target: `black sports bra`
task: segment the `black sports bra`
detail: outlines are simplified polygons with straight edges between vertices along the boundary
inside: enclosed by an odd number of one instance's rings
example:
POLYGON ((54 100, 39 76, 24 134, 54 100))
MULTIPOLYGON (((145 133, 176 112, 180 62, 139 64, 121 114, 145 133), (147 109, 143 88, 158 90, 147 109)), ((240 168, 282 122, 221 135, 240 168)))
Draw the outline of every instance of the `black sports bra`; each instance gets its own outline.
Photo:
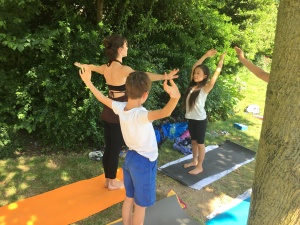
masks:
POLYGON ((114 93, 122 93, 126 94, 125 83, 124 85, 116 86, 107 84, 109 91, 109 96, 110 98, 114 98, 114 93))
MULTIPOLYGON (((109 91, 109 96, 110 98, 114 98, 114 93, 125 93, 126 87, 125 89, 125 84, 118 86, 111 85, 107 84, 109 91)), ((110 59, 107 65, 109 67, 113 61, 120 63, 122 66, 122 62, 120 62, 120 61, 116 59, 112 59, 111 61, 110 59)))
POLYGON ((122 62, 118 61, 120 60, 114 59, 113 59, 109 60, 109 62, 107 64, 108 68, 110 66, 113 61, 120 63, 122 66, 122 62))
POLYGON ((120 92, 125 92, 126 88, 125 89, 125 84, 118 86, 111 85, 107 84, 109 91, 120 92))

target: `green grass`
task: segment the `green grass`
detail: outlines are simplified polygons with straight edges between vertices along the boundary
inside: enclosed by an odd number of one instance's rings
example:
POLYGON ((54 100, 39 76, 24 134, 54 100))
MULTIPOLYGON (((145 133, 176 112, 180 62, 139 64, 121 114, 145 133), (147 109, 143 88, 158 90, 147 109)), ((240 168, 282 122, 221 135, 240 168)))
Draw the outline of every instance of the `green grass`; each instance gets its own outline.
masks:
MULTIPOLYGON (((89 160, 88 155, 91 149, 85 149, 79 153, 55 154, 31 154, 31 156, 24 155, 17 158, 8 158, 0 161, 0 206, 1 206, 61 187, 61 186, 85 179, 91 178, 103 173, 103 171, 101 163, 89 160)), ((260 106, 262 116, 263 115, 266 89, 266 83, 265 83, 246 71, 242 71, 240 77, 244 82, 241 91, 245 97, 235 109, 236 115, 226 121, 221 121, 208 124, 207 133, 217 132, 221 130, 226 130, 230 135, 207 135, 205 145, 220 144, 227 139, 246 147, 254 151, 257 151, 260 134, 262 121, 249 114, 243 112, 248 104, 256 104, 260 106), (233 127, 233 123, 241 123, 248 126, 248 130, 241 131, 233 127)), ((251 187, 253 178, 255 161, 242 167, 213 183, 208 187, 214 190, 215 195, 221 196, 225 194, 234 197, 251 187)), ((121 202, 105 210, 74 224, 83 225, 106 224, 121 217, 121 202)), ((172 149, 172 143, 168 141, 164 143, 159 151, 159 166, 179 158, 184 155, 172 149)), ((177 182, 159 173, 157 179, 158 185, 157 198, 158 200, 165 197, 167 193, 160 191, 171 187, 177 182)), ((202 224, 204 215, 200 216, 191 215, 202 224)), ((192 196, 192 195, 186 198, 187 203, 192 196)), ((120 159, 120 167, 124 160, 120 159)), ((191 190, 186 187, 187 191, 191 190)))

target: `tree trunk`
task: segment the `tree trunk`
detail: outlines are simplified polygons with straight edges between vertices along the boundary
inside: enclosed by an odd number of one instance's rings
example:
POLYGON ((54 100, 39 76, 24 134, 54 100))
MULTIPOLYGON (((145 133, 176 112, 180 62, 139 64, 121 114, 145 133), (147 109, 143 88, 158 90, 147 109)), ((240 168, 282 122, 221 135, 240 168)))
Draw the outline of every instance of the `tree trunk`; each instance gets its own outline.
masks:
POLYGON ((248 225, 293 225, 300 224, 300 0, 280 0, 277 21, 273 58, 270 78, 267 90, 265 111, 258 151, 256 159, 256 164, 253 187, 253 194, 251 198, 250 214, 248 220, 248 225))
POLYGON ((97 9, 97 23, 101 22, 102 21, 103 13, 103 8, 104 0, 98 0, 96 1, 97 9))

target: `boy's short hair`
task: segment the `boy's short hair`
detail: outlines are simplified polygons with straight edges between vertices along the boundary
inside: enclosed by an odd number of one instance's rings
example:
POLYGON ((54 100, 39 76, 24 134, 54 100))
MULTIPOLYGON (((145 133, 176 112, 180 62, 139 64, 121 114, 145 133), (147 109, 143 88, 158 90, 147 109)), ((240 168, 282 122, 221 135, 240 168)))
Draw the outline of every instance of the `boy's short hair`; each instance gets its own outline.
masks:
POLYGON ((126 93, 129 99, 137 99, 142 97, 145 92, 149 92, 151 88, 151 81, 148 75, 144 72, 139 71, 135 71, 131 73, 130 73, 126 80, 125 87, 126 85, 126 93))

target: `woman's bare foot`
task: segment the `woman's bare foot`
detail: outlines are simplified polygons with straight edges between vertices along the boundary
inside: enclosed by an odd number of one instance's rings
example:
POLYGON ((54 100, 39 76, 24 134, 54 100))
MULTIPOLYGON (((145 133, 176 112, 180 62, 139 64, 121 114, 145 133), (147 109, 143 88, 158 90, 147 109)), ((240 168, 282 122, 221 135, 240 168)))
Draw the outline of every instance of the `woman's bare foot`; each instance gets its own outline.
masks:
POLYGON ((188 168, 193 166, 197 166, 198 163, 193 161, 192 162, 184 164, 184 168, 188 168))
POLYGON ((190 173, 188 174, 196 175, 202 172, 203 172, 203 168, 201 167, 202 168, 197 167, 195 168, 187 173, 190 173))
POLYGON ((119 189, 124 188, 124 183, 121 181, 114 179, 109 179, 108 188, 110 190, 115 190, 119 189))

